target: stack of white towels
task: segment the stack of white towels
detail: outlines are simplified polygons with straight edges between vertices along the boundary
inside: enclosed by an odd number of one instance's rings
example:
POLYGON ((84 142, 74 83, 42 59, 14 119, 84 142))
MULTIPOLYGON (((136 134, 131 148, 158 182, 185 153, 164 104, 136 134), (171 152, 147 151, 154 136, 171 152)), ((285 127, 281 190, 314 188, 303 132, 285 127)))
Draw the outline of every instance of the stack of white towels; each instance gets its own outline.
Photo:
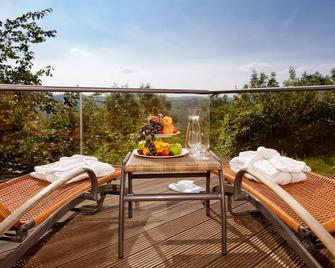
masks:
MULTIPOLYGON (((312 170, 304 162, 295 160, 287 157, 281 156, 277 150, 271 149, 263 147, 259 147, 256 151, 249 151, 241 152, 239 156, 235 157, 231 160, 229 164, 231 169, 235 172, 237 172, 242 169, 246 169, 250 167, 254 167, 260 172, 266 175, 274 182, 281 185, 282 185, 304 181, 307 179, 305 172, 309 172, 312 170)), ((247 178, 257 180, 252 176, 248 174, 246 176, 247 178)))
MULTIPOLYGON (((29 174, 33 177, 53 183, 59 179, 63 178, 72 172, 79 168, 86 168, 90 169, 95 173, 97 177, 112 175, 115 171, 114 167, 108 163, 99 162, 97 158, 90 156, 76 154, 70 157, 61 157, 59 161, 45 165, 40 166, 36 166, 34 169, 35 171, 29 174)), ((71 183, 88 178, 88 175, 85 173, 75 177, 66 183, 71 183)))

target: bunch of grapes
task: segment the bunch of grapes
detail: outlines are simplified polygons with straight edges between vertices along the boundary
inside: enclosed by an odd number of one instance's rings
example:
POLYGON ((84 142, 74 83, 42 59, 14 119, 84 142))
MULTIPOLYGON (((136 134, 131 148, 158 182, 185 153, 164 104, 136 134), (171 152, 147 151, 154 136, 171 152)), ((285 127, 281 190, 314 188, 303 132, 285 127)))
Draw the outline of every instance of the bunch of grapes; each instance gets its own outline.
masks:
POLYGON ((151 120, 141 128, 140 133, 138 140, 140 141, 142 140, 146 140, 145 148, 146 147, 149 149, 150 153, 150 155, 155 155, 155 151, 156 152, 153 140, 154 140, 156 134, 160 133, 160 132, 163 128, 159 121, 153 120, 151 120))

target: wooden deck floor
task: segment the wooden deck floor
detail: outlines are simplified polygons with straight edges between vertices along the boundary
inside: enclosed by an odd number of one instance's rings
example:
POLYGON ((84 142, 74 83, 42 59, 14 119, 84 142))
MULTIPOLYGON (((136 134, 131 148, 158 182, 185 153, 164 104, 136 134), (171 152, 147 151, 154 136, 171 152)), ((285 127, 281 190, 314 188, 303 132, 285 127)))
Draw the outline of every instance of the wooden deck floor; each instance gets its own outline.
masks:
MULTIPOLYGON (((62 223, 29 252, 28 256, 18 263, 17 267, 69 267, 73 268, 86 267, 152 267, 304 267, 304 263, 275 231, 271 225, 260 215, 255 216, 251 215, 237 218, 229 215, 228 222, 228 256, 220 256, 220 226, 217 215, 219 209, 218 202, 212 205, 212 218, 206 217, 203 205, 198 201, 176 202, 143 202, 135 205, 133 219, 126 219, 125 244, 125 259, 117 259, 117 218, 118 212, 117 205, 118 201, 116 196, 111 196, 106 201, 102 211, 94 215, 85 215, 77 213, 69 213, 62 223)), ((147 179, 134 182, 136 192, 168 192, 167 184, 176 179, 147 179)), ((251 208, 247 204, 235 201, 234 205, 237 211, 241 211, 251 208)), ((202 179, 195 179, 198 185, 202 184, 202 179)))

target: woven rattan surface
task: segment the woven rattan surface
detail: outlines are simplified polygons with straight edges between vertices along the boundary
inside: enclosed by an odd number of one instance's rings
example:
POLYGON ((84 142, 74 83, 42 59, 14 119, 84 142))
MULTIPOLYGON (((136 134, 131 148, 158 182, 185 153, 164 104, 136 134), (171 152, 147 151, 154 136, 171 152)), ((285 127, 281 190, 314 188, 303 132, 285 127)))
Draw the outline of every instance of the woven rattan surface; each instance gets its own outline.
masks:
POLYGON ((221 166, 219 162, 212 156, 208 154, 209 160, 200 160, 193 158, 188 155, 183 156, 174 158, 167 158, 161 159, 145 158, 134 155, 134 150, 131 156, 126 165, 125 170, 127 172, 176 172, 180 171, 185 172, 185 171, 190 172, 204 171, 215 170, 220 170, 221 166))
MULTIPOLYGON (((291 195, 317 219, 330 233, 335 233, 335 180, 313 173, 307 173, 307 180, 303 182, 295 183, 281 186, 291 195)), ((274 213, 283 221, 292 228, 297 231, 300 225, 304 225, 303 221, 287 206, 285 202, 263 184, 246 178, 243 179, 242 188, 247 192, 251 194, 258 199, 264 204, 273 210, 274 213)), ((224 174, 227 181, 234 182, 235 174, 227 165, 224 168, 224 174)))
MULTIPOLYGON (((40 180, 34 178, 29 175, 25 175, 0 184, 0 220, 6 217, 27 201, 29 199, 46 187, 50 183, 40 180)), ((15 225, 16 229, 20 224, 33 220, 37 224, 41 223, 60 207, 70 200, 89 189, 91 185, 89 178, 75 183, 64 184, 51 193, 44 199, 34 207, 30 211, 20 218, 19 222, 15 225)), ((118 168, 112 176, 107 176, 98 178, 98 183, 103 184, 119 176, 121 171, 118 168)))

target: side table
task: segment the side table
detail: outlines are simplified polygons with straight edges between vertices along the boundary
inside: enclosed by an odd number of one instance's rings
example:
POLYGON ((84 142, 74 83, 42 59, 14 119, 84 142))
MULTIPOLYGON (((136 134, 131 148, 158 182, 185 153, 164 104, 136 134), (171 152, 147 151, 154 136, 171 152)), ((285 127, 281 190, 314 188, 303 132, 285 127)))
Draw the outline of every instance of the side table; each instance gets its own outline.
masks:
POLYGON ((121 259, 124 254, 124 234, 125 202, 128 202, 128 216, 130 219, 133 215, 132 204, 133 201, 172 201, 195 200, 205 200, 206 215, 210 217, 210 200, 220 200, 221 224, 221 243, 222 255, 225 255, 227 251, 226 213, 225 203, 224 180, 222 164, 220 158, 216 156, 213 152, 209 152, 209 160, 198 160, 187 155, 175 158, 160 159, 152 158, 143 158, 135 155, 134 151, 128 153, 122 164, 120 184, 119 211, 118 255, 121 259), (183 193, 165 194, 161 193, 153 194, 137 194, 133 193, 132 182, 135 179, 158 178, 172 178, 175 177, 202 177, 206 178, 206 191, 199 193, 183 193), (212 171, 218 172, 219 178, 219 192, 210 192, 210 176, 212 171), (128 176, 128 192, 125 191, 126 180, 128 176))

